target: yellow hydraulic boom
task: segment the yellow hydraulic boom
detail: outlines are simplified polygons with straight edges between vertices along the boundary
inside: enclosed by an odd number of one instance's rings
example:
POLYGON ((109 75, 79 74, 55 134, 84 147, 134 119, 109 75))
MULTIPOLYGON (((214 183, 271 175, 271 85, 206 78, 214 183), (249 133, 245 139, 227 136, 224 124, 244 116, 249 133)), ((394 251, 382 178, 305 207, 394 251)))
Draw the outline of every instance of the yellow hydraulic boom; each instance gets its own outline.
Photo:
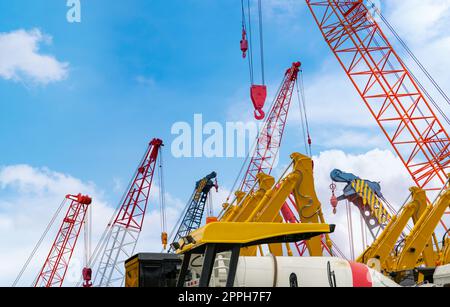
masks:
POLYGON ((267 191, 269 191, 275 184, 275 179, 272 177, 263 173, 257 174, 257 178, 259 185, 259 190, 254 193, 249 193, 247 196, 246 193, 239 191, 235 193, 237 205, 233 206, 225 205, 227 209, 222 217, 219 221, 226 222, 245 222, 250 216, 255 209, 257 205, 263 198, 267 191))
MULTIPOLYGON (((299 154, 295 154, 294 158, 297 168, 301 170, 301 180, 296 184, 293 192, 295 201, 296 208, 302 223, 325 223, 324 216, 322 210, 322 206, 317 196, 314 183, 313 162, 310 158, 299 154)), ((322 237, 315 237, 306 241, 307 248, 310 256, 323 256, 322 245, 322 237)), ((333 244, 328 234, 325 234, 325 242, 331 251, 333 244)))

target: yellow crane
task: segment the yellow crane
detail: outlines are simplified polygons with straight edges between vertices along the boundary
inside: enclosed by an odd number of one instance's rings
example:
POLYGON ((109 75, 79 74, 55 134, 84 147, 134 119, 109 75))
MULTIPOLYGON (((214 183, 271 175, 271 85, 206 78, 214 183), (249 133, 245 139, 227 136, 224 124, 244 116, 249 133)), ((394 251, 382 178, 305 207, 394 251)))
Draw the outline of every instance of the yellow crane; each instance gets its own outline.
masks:
POLYGON ((366 264, 370 267, 375 268, 386 274, 390 274, 401 280, 406 274, 421 266, 425 266, 429 268, 434 268, 439 265, 448 263, 450 255, 449 240, 444 238, 444 247, 442 251, 437 250, 435 251, 434 247, 438 248, 434 233, 446 211, 450 205, 450 190, 447 185, 441 192, 434 204, 428 204, 426 192, 422 189, 416 187, 410 188, 411 194, 411 201, 406 205, 402 209, 397 215, 393 216, 387 226, 370 247, 366 249, 362 255, 358 258, 358 262, 366 264), (409 234, 401 238, 406 232, 408 224, 411 219, 414 225, 409 234))
MULTIPOLYGON (((295 153, 291 155, 293 170, 286 177, 281 178, 277 184, 273 177, 263 173, 257 174, 258 185, 259 189, 255 192, 251 191, 247 194, 240 191, 235 193, 236 197, 235 201, 231 204, 224 204, 224 213, 219 219, 220 222, 279 223, 284 222, 279 212, 290 195, 294 195, 296 209, 300 217, 301 222, 306 224, 313 223, 325 223, 321 204, 316 194, 315 190, 313 172, 313 163, 312 159, 299 153, 295 153)), ((310 256, 323 256, 322 252, 321 237, 314 237, 306 241, 307 246, 310 256)), ((283 255, 283 250, 281 244, 268 245, 271 253, 275 255, 283 255)), ((253 256, 257 254, 257 247, 253 246, 247 248, 242 251, 242 255, 253 256)), ((330 237, 326 234, 326 242, 331 250, 332 244, 330 237)), ((289 245, 286 244, 287 254, 292 255, 289 245)))

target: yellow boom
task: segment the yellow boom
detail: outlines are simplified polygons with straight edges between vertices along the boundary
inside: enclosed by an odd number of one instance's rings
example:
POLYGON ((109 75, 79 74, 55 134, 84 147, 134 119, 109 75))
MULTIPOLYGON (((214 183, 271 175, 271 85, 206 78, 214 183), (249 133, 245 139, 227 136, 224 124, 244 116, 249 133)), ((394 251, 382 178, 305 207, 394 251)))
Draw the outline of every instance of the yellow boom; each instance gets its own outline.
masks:
MULTIPOLYGON (((424 213, 421 217, 405 240, 405 246, 394 262, 394 271, 399 272, 413 269, 416 267, 422 253, 431 243, 431 239, 435 230, 450 204, 450 190, 445 190, 434 205, 428 205, 424 213)), ((432 266, 436 266, 436 262, 432 265, 432 266)))

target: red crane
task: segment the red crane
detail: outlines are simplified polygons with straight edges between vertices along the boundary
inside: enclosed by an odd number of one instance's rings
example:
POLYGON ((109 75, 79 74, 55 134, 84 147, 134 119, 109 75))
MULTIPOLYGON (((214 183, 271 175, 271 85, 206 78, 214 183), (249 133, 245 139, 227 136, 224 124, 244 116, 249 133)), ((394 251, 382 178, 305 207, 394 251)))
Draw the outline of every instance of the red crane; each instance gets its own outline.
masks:
MULTIPOLYGON (((101 257, 95 279, 95 285, 103 287, 116 286, 122 286, 124 278, 124 263, 133 253, 143 226, 144 219, 150 195, 155 170, 157 166, 157 158, 161 157, 160 152, 163 145, 163 141, 159 139, 153 139, 150 143, 146 152, 138 167, 131 183, 112 221, 108 226, 94 254, 91 263, 95 263, 97 257, 101 252, 101 257)), ((160 185, 160 193, 163 197, 163 186, 160 185)))
MULTIPOLYGON (((440 191, 447 182, 450 163, 450 140, 449 135, 429 102, 433 101, 393 48, 387 37, 362 1, 334 0, 325 1, 305 0, 324 38, 381 129, 413 179, 417 186, 428 191, 440 191)), ((443 227, 447 230, 447 225, 442 221, 443 227)))
POLYGON ((56 238, 51 248, 47 258, 38 276, 34 285, 36 287, 61 287, 63 283, 72 256, 82 228, 86 221, 86 217, 88 209, 92 202, 91 197, 80 194, 76 196, 72 195, 66 195, 66 200, 70 201, 70 205, 57 234, 56 238))

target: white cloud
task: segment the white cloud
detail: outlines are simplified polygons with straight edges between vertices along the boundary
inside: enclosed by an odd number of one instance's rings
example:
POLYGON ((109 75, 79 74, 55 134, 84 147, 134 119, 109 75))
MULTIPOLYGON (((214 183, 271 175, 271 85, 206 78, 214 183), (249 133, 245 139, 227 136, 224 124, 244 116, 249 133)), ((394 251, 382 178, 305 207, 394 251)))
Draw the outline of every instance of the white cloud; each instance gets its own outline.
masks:
POLYGON ((21 81, 30 81, 34 83, 45 85, 53 82, 60 81, 67 78, 69 64, 65 62, 60 62, 53 56, 40 53, 40 43, 51 44, 53 39, 49 36, 44 34, 39 30, 35 29, 28 31, 22 29, 7 33, 0 33, 0 76, 6 80, 21 81))
POLYGON ((364 149, 368 150, 375 148, 386 148, 390 143, 379 133, 377 131, 360 129, 349 129, 335 128, 337 129, 332 129, 332 133, 326 130, 319 130, 315 137, 318 144, 327 148, 341 149, 345 149, 349 150, 354 149, 364 149))
MULTIPOLYGON (((11 285, 48 223, 66 194, 76 194, 80 193, 90 195, 93 199, 93 238, 97 238, 106 226, 107 222, 113 211, 107 204, 103 193, 91 182, 84 182, 72 176, 52 171, 46 168, 36 168, 26 165, 15 165, 0 168, 0 229, 9 235, 0 237, 0 270, 2 274, 0 278, 0 285, 6 286, 11 285)), ((68 208, 64 208, 52 229, 23 278, 21 285, 29 286, 43 263, 61 221, 62 215, 68 208)), ((74 255, 74 263, 81 262, 82 256, 81 239, 74 255)))
POLYGON ((123 192, 124 188, 124 185, 121 179, 116 177, 112 179, 113 183, 113 190, 114 192, 119 193, 123 192))

